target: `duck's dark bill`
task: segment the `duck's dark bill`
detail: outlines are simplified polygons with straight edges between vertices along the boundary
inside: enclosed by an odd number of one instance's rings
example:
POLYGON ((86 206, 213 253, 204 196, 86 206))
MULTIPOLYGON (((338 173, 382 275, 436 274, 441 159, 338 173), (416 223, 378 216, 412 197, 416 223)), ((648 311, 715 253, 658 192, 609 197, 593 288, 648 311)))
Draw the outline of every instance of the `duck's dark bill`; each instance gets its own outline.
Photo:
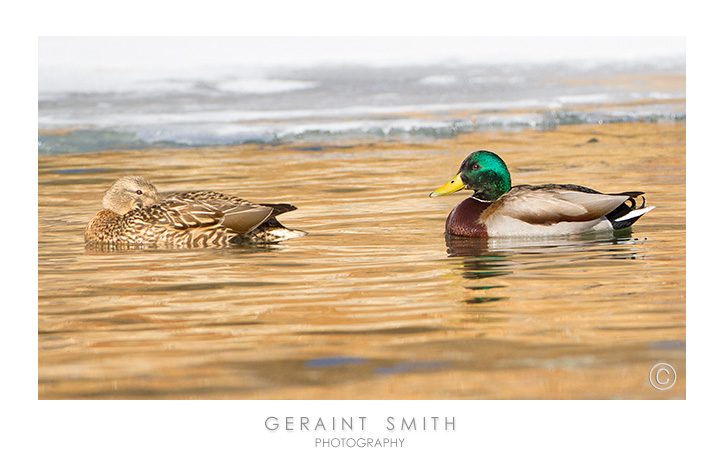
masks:
POLYGON ((465 184, 463 182, 461 178, 461 174, 458 174, 450 181, 430 194, 430 197, 434 197, 446 195, 451 194, 465 188, 465 184))

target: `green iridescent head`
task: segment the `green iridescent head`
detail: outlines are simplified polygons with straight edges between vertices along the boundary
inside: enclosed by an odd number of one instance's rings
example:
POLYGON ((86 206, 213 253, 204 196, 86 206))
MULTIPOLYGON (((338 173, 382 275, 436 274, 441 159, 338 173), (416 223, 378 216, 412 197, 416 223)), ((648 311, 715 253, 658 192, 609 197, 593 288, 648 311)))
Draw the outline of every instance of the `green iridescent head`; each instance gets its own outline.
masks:
POLYGON ((506 165, 500 157, 494 153, 487 151, 476 151, 468 156, 462 163, 457 175, 448 183, 432 193, 431 197, 449 194, 465 188, 475 190, 474 197, 489 201, 494 201, 511 189, 511 177, 506 165))

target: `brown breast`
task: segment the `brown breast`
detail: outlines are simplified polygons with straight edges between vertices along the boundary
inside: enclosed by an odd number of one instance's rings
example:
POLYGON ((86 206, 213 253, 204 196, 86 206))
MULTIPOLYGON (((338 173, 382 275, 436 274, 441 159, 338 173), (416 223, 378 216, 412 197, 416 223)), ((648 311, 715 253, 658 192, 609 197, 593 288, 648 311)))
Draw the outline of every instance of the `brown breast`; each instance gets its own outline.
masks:
POLYGON ((85 241, 100 241, 109 242, 113 240, 118 229, 121 216, 107 209, 102 209, 88 224, 85 233, 85 241))
POLYGON ((480 201, 471 197, 464 200, 453 209, 449 215, 446 222, 446 232, 450 234, 471 237, 487 237, 487 233, 484 225, 478 221, 483 212, 492 202, 480 201))

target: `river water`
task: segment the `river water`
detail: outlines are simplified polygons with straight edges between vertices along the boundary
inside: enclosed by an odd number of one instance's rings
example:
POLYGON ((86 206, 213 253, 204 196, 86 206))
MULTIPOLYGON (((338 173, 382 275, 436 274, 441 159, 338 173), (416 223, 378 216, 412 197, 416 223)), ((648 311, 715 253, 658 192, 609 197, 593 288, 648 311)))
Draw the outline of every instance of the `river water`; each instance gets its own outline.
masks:
POLYGON ((444 399, 519 398, 686 398, 685 213, 686 124, 676 118, 669 120, 589 123, 517 130, 472 130, 446 137, 338 137, 332 140, 261 141, 222 146, 162 147, 41 154, 38 159, 38 398, 444 399), (444 234, 445 217, 467 192, 433 199, 427 195, 455 174, 461 160, 477 148, 495 151, 509 163, 514 184, 575 183, 606 192, 645 191, 648 203, 658 208, 641 218, 630 233, 538 241, 449 239, 444 234), (146 176, 160 191, 206 189, 236 194, 256 202, 291 202, 299 208, 279 218, 287 227, 309 231, 308 236, 274 245, 216 249, 143 249, 109 252, 87 249, 83 241, 84 224, 100 209, 101 195, 116 178, 130 174, 146 176), (677 381, 669 391, 654 390, 648 378, 651 368, 662 361, 676 368, 677 381))

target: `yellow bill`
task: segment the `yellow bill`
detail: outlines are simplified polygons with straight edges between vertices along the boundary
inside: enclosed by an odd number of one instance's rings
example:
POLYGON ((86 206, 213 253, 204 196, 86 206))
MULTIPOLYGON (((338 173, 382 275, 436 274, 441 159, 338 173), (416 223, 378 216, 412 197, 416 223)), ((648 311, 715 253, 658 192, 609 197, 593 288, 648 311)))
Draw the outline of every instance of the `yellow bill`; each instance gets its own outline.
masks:
POLYGON ((463 182, 461 178, 461 172, 450 181, 430 194, 430 197, 434 197, 446 195, 456 192, 465 188, 465 184, 463 182))

